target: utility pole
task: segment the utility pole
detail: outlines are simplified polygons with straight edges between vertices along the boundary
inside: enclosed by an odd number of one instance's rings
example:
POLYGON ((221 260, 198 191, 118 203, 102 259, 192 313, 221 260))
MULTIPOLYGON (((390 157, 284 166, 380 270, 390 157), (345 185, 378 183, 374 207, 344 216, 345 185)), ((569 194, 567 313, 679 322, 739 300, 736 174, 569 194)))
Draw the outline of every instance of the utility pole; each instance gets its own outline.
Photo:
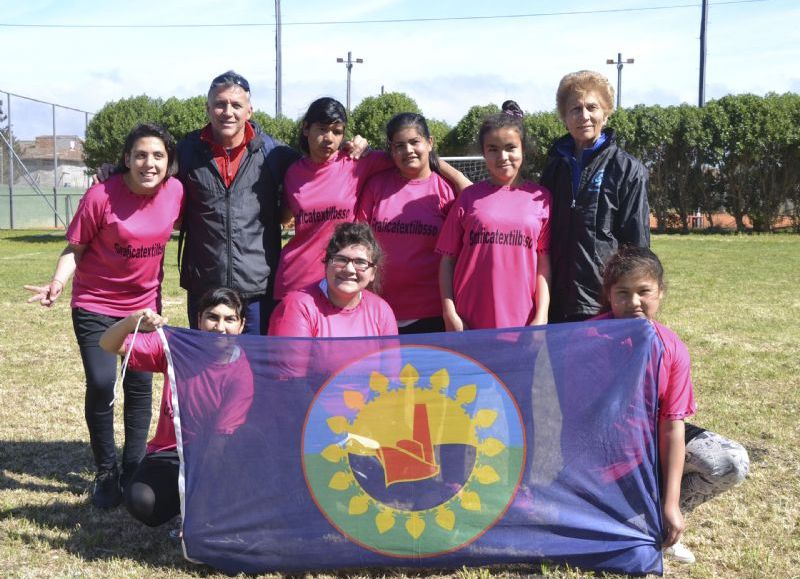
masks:
MULTIPOLYGON (((0 185, 2 184, 4 176, 4 159, 3 148, 4 147, 0 146, 0 185)), ((3 108, 4 104, 4 100, 0 99, 0 123, 4 122, 7 117, 4 115, 3 108)), ((1 126, 0 130, 2 130, 1 126)), ((10 129, 9 132, 10 135, 10 129)))
POLYGON ((622 71, 624 64, 633 64, 635 59, 630 58, 623 61, 621 53, 619 53, 616 62, 612 59, 607 59, 606 64, 616 64, 618 73, 617 84, 617 101, 616 106, 618 110, 621 106, 621 93, 622 71))
POLYGON ((347 59, 346 61, 342 58, 337 58, 337 63, 345 63, 347 70, 347 93, 346 104, 347 112, 350 113, 351 97, 351 72, 354 64, 359 63, 364 63, 363 59, 359 58, 354 60, 352 57, 352 52, 348 51, 347 59))
POLYGON ((706 41, 706 34, 708 11, 708 0, 703 0, 702 5, 701 27, 700 36, 700 53, 699 82, 698 107, 703 107, 705 103, 705 87, 706 57, 707 50, 706 41))
POLYGON ((275 117, 279 119, 282 115, 282 63, 281 40, 281 19, 280 0, 275 0, 275 8, 276 30, 275 36, 276 56, 276 85, 275 89, 276 93, 276 99, 275 103, 276 107, 275 117))

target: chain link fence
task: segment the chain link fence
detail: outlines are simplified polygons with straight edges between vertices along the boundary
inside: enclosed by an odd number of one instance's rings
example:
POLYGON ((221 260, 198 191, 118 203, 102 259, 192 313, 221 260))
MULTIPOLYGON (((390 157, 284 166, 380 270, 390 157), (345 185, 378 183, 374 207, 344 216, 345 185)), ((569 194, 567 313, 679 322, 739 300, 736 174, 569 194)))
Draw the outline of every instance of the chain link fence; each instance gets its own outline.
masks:
POLYGON ((93 113, 7 92, 0 91, 0 229, 63 228, 69 223, 80 198, 89 185, 90 179, 83 158, 83 144, 88 123, 93 113))

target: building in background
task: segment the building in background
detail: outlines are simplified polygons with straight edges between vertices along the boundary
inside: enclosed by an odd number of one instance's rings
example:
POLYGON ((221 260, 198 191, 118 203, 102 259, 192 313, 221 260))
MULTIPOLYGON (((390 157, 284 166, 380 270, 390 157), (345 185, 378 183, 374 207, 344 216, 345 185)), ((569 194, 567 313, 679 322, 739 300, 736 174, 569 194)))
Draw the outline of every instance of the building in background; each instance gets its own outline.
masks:
MULTIPOLYGON (((19 157, 36 183, 41 187, 52 188, 56 183, 59 188, 73 187, 83 189, 89 187, 89 179, 83 156, 83 140, 74 135, 59 135, 54 138, 53 136, 37 136, 34 141, 18 141, 20 148, 19 157), (54 142, 57 161, 57 168, 54 172, 54 142)), ((15 179, 16 183, 24 183, 25 179, 24 175, 17 174, 15 179)))

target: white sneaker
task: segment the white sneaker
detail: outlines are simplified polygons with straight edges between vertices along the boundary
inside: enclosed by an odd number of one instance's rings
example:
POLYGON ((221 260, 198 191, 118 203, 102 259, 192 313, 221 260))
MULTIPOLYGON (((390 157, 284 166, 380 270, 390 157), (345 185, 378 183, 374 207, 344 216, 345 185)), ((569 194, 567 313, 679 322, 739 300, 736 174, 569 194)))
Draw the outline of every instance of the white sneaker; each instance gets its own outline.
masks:
POLYGON ((673 561, 685 564, 694 564, 696 559, 694 555, 686 546, 679 542, 678 542, 673 545, 664 549, 663 550, 663 555, 673 561))

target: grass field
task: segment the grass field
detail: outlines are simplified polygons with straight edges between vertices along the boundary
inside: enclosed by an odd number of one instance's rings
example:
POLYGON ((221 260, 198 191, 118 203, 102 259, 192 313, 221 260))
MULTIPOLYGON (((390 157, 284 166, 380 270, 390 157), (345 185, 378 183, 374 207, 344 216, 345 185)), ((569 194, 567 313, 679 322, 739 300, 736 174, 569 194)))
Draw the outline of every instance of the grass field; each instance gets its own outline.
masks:
MULTIPOLYGON (((699 562, 691 568, 667 564, 667 574, 676 577, 800 577, 800 282, 800 235, 726 236, 655 236, 652 245, 664 261, 669 287, 661 319, 683 337, 691 352, 699 413, 694 422, 739 441, 750 450, 751 474, 742 486, 701 507, 689 516, 685 542, 695 553, 699 562)), ((149 529, 134 522, 122 508, 105 513, 89 507, 88 498, 93 472, 83 415, 83 374, 71 326, 67 295, 51 310, 27 304, 23 284, 49 281, 55 261, 64 245, 63 233, 0 230, 0 492, 0 577, 224 577, 209 568, 185 563, 177 545, 167 541, 168 528, 149 529)), ((167 256, 167 275, 164 288, 165 310, 173 325, 186 324, 183 296, 177 285, 174 242, 167 256)), ((568 569, 500 569, 457 570, 449 575, 466 579, 531 576, 532 572, 555 578, 593 576, 568 569)), ((386 575, 407 576, 387 570, 386 575)))

